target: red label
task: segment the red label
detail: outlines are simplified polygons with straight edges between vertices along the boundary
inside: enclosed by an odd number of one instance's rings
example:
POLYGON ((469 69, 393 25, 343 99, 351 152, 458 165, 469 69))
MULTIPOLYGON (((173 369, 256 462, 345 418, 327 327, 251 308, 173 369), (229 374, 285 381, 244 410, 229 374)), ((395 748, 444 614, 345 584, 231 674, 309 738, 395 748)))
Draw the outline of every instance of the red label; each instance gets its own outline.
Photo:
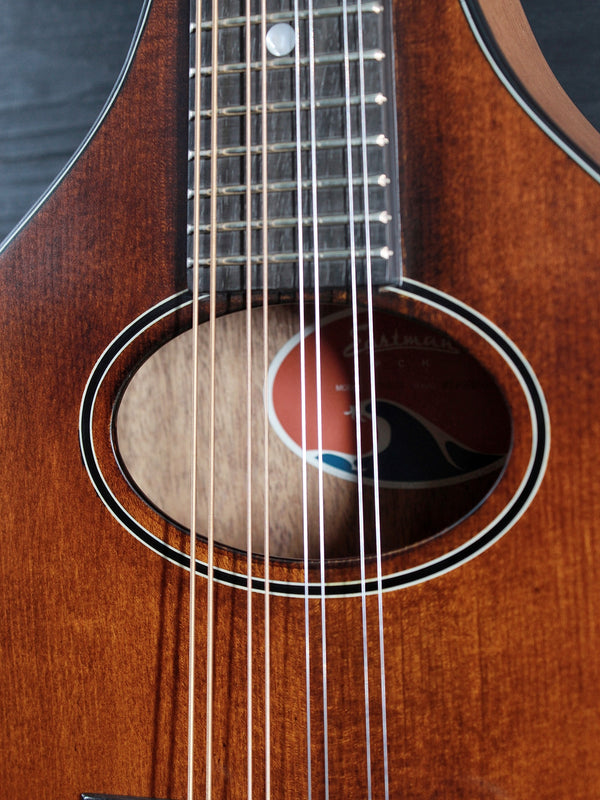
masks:
MULTIPOLYGON (((415 488, 463 481, 501 467, 510 444, 510 422, 503 398, 495 382, 476 360, 442 332, 411 319, 382 313, 376 314, 371 335, 366 310, 359 313, 355 325, 349 310, 322 319, 320 341, 321 411, 321 440, 319 444, 316 338, 313 326, 304 333, 307 461, 317 467, 321 459, 325 471, 348 480, 356 480, 360 471, 367 482, 373 479, 372 397, 370 376, 372 362, 375 370, 377 424, 378 477, 381 485, 415 488), (359 375, 358 412, 355 388, 355 364, 359 375)), ((279 351, 269 370, 269 410, 271 425, 289 448, 302 456, 301 371, 301 338, 298 334, 279 351)))

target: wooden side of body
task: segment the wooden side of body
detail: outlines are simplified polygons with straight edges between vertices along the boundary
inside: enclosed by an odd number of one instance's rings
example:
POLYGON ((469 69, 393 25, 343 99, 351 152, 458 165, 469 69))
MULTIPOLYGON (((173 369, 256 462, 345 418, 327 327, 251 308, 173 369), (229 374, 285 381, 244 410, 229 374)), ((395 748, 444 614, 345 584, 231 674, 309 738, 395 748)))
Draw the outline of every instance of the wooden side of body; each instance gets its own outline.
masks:
MULTIPOLYGON (((383 597, 390 792, 392 798, 588 798, 600 792, 598 634, 596 444, 599 432, 595 409, 600 381, 594 333, 597 316, 599 186, 547 138, 509 96, 482 54, 455 0, 396 3, 402 201, 407 274, 465 301, 499 325, 529 359, 548 399, 553 443, 546 477, 530 509, 502 539, 474 560, 429 582, 387 593, 383 597)), ((81 462, 77 433, 80 402, 90 371, 107 344, 142 311, 184 287, 185 149, 186 3, 155 0, 131 73, 105 122, 62 183, 3 255, 0 266, 1 328, 2 546, 0 553, 0 798, 40 797, 74 800, 81 791, 172 798, 185 797, 187 574, 141 545, 113 519, 96 495, 81 462)), ((327 600, 331 798, 365 798, 365 725, 359 599, 327 600)), ((275 596, 272 600, 272 797, 305 798, 307 793, 303 603, 275 596)), ((245 593, 219 584, 216 594, 214 793, 218 799, 245 797, 245 593)), ((311 601, 313 797, 324 797, 318 601, 311 601)), ((376 598, 367 601, 371 679, 374 797, 383 797, 376 598)), ((255 797, 263 796, 262 597, 255 596, 255 797)), ((198 791, 203 793, 204 659, 200 656, 197 675, 198 791)), ((133 499, 143 520, 158 525, 155 514, 133 499)), ((197 602, 201 618, 207 601, 202 581, 197 602)), ((204 629, 198 629, 199 653, 203 653, 204 629)), ((236 561, 232 554, 220 554, 221 564, 236 561)))

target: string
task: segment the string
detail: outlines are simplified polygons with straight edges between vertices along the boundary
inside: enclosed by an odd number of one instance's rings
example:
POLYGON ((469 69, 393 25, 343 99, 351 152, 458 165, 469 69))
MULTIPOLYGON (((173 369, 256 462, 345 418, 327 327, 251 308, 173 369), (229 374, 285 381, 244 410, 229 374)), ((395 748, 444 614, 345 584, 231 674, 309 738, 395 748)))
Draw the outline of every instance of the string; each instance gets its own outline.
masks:
POLYGON ((312 0, 308 0, 309 41, 310 115, 311 188, 313 243, 315 342, 316 392, 317 400, 318 491, 319 549, 322 667, 322 682, 324 737, 324 768, 325 800, 329 800, 328 716, 327 659, 325 589, 326 582, 325 567, 325 547, 323 461, 322 389, 321 388, 321 341, 320 320, 319 243, 317 180, 316 97, 315 84, 315 56, 314 13, 312 0))
MULTIPOLYGON (((218 0, 212 0, 211 243, 210 243, 210 431, 209 431, 208 596, 207 596, 207 735, 206 735, 206 796, 210 799, 212 786, 213 662, 214 662, 215 351, 216 352, 217 108, 218 108, 218 0)), ((324 746, 325 745, 325 796, 329 797, 326 614, 314 26, 312 0, 309 0, 310 127, 312 187, 318 456, 319 456, 319 550, 320 552, 324 746)), ((194 237, 193 237, 193 413, 192 414, 191 514, 190 514, 190 644, 189 649, 188 800, 193 800, 196 563, 197 452, 198 453, 199 154, 201 125, 194 125, 194 237)), ((250 0, 246 0, 246 255, 247 255, 247 336, 248 796, 252 793, 251 303, 252 304, 252 246, 250 0)), ((389 799, 379 492, 362 11, 358 0, 362 159, 364 195, 385 795, 389 799)), ((348 170, 362 610, 368 767, 368 796, 372 797, 366 616, 357 300, 347 3, 343 0, 347 170, 348 170)), ((304 575, 305 574, 306 685, 307 685, 308 794, 311 795, 307 480, 306 480, 306 383, 305 383, 304 259, 303 259, 299 7, 295 3, 296 57, 296 167, 301 331, 304 575)), ((262 40, 263 360, 265 382, 268 374, 268 143, 267 114, 266 0, 261 1, 261 40, 262 40)), ((268 455, 268 412, 265 406, 265 796, 270 797, 270 597, 269 596, 269 456, 268 455)), ((200 120, 201 5, 196 6, 195 120, 200 120)))
POLYGON ((310 644, 309 563, 307 450, 306 395, 306 366, 304 260, 303 200, 302 137, 302 111, 300 57, 300 30, 298 0, 294 1, 295 53, 295 116, 296 138, 297 215, 299 303, 300 341, 301 409, 302 488, 303 565, 304 579, 305 664, 306 708, 307 752, 307 800, 312 799, 312 759, 310 698, 311 694, 310 663, 311 659, 310 644))
POLYGON ((246 148, 245 168, 246 172, 246 191, 245 195, 246 209, 246 370, 247 377, 246 396, 246 448, 247 496, 246 503, 247 515, 246 538, 247 574, 247 662, 246 666, 247 678, 247 797, 252 798, 253 767, 252 738, 253 717, 252 620, 252 434, 252 310, 252 128, 251 105, 252 96, 251 85, 251 0, 246 0, 245 48, 246 52, 245 91, 246 113, 245 126, 246 148))
POLYGON ((361 149, 363 180, 363 198, 365 221, 366 275, 368 327, 369 372, 373 466, 374 516, 375 524, 378 618, 381 705, 382 717, 382 733, 384 768, 384 784, 385 800, 389 800, 389 771, 385 666, 385 650, 383 616, 382 563, 380 510, 378 452, 377 409, 376 396, 373 299, 371 251, 370 222, 370 210, 368 180, 367 128, 366 119, 364 55, 362 21, 362 0, 357 0, 360 97, 361 149))
MULTIPOLYGON (((261 165, 262 197, 262 247, 263 259, 262 282, 263 362, 263 385, 268 386, 268 368, 269 364, 268 337, 268 216, 268 140, 267 117, 267 15, 266 0, 261 0, 261 117, 262 133, 261 148, 262 152, 261 165)), ((268 407, 266 401, 263 405, 264 454, 264 603, 265 616, 264 623, 265 647, 265 799, 269 800, 271 793, 271 740, 270 655, 270 546, 269 489, 269 430, 268 407)))
POLYGON ((215 397, 216 372, 215 368, 216 342, 216 283, 217 261, 217 207, 218 163, 217 146, 218 124, 218 41, 219 35, 218 0, 212 0, 212 27, 211 134, 211 148, 210 257, 210 299, 209 322, 210 395, 209 402, 210 417, 209 426, 209 473, 207 585, 207 650, 206 657, 207 669, 206 692, 206 799, 210 800, 212 792, 213 709, 214 681, 213 677, 214 657, 214 547, 215 497, 215 397))
MULTIPOLYGON (((351 101, 348 19, 347 0, 343 0, 343 34, 344 58, 345 111, 347 146, 348 203, 350 244, 353 355, 356 454, 360 564, 361 606, 363 650, 363 671, 365 714, 365 729, 367 760, 367 792, 368 800, 372 798, 371 730, 370 715, 367 620, 366 605, 365 544, 364 521, 363 472, 361 421, 362 411, 361 407, 358 336, 358 310, 357 283, 353 175, 351 101)), ((365 211, 365 221, 368 226, 368 219, 365 211)))
POLYGON ((190 556, 189 579, 189 641, 188 664, 188 723, 187 800, 193 800, 194 780, 194 712, 196 651, 195 646, 196 611, 196 548, 197 476, 199 400, 198 396, 199 380, 199 243, 200 197, 200 119, 199 115, 201 88, 200 72, 201 64, 201 4, 197 0, 195 11, 195 59, 194 110, 195 114, 194 137, 194 183, 193 206, 193 246, 192 361, 192 416, 190 498, 190 556))

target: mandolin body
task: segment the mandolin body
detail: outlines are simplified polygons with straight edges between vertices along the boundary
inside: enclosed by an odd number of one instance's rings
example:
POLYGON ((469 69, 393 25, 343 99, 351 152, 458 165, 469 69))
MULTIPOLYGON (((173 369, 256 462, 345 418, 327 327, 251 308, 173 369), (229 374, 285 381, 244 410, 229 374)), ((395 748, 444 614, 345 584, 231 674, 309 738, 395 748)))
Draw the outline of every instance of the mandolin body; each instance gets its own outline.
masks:
MULTIPOLYGON (((589 798, 600 794, 599 545, 598 463, 600 371, 597 342, 599 268, 598 184, 525 113, 492 70, 457 0, 395 3, 401 201, 405 271, 411 287, 425 285, 474 309, 498 327, 529 363, 543 391, 552 433, 550 456, 523 514, 471 558, 428 579, 407 582, 382 594, 390 798, 589 798)), ((2 439, 0 585, 0 798, 74 800, 82 793, 177 799, 186 797, 188 572, 130 535, 101 500, 83 463, 79 437, 81 406, 91 372, 110 342, 150 308, 186 289, 185 260, 187 122, 188 8, 178 0, 152 0, 130 70, 102 123, 72 165, 0 256, 0 427, 2 439)), ((417 569, 468 543, 513 501, 534 452, 530 401, 504 360, 455 318, 409 296, 377 291, 379 308, 413 315, 442 328, 476 354, 498 382, 513 420, 511 458, 487 500, 446 533, 384 555, 385 575, 417 569)), ((330 596, 327 600, 329 797, 367 798, 361 597, 330 596)), ((290 800, 308 797, 304 604, 297 596, 274 592, 271 598, 271 797, 290 800)), ((246 590, 220 582, 215 585, 215 663, 213 798, 246 797, 246 590)), ((92 421, 96 456, 114 494, 137 520, 165 544, 186 551, 186 536, 134 493, 113 454, 113 409, 132 370, 150 353, 190 323, 185 308, 146 330, 112 365, 98 395, 92 421)), ((384 798, 378 599, 372 592, 365 601, 368 628, 373 798, 384 798)), ((324 797, 320 600, 310 599, 312 797, 324 797)), ((253 601, 254 797, 264 797, 264 607, 260 591, 253 601)), ((197 795, 204 793, 205 634, 197 627, 197 795)), ((301 562, 280 560, 270 567, 273 582, 303 581, 301 562)), ((233 548, 217 548, 217 567, 243 574, 245 558, 233 548)), ((357 573, 355 561, 333 562, 328 580, 342 582, 357 573)), ((491 19, 518 16, 512 0, 485 6, 491 19)), ((200 621, 207 605, 206 580, 199 576, 197 606, 200 621)), ((220 299, 219 312, 241 308, 241 298, 220 299)), ((336 304, 346 298, 331 291, 326 301, 336 304)), ((206 543, 199 541, 198 559, 206 560, 206 543)), ((256 558, 255 576, 264 576, 264 564, 256 558)), ((367 578, 375 580, 375 564, 368 561, 367 578)))

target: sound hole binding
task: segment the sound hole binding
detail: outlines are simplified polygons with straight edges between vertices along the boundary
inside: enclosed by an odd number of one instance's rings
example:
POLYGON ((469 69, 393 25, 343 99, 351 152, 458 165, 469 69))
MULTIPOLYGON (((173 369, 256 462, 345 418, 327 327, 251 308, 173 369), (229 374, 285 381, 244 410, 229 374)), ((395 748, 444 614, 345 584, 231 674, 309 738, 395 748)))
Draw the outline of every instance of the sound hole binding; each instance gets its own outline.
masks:
POLYGON ((80 796, 80 800, 154 800, 154 798, 117 795, 97 794, 91 794, 85 793, 80 796))
MULTIPOLYGON (((406 473, 389 481, 381 492, 393 501, 383 503, 384 555, 383 589, 390 589, 426 580, 468 561, 503 535, 525 510, 537 490, 545 468, 549 444, 548 415, 542 391, 529 365, 511 342, 485 318, 446 295, 407 279, 401 288, 385 287, 376 294, 377 317, 388 321, 387 338, 399 335, 394 320, 410 325, 408 337, 429 336, 429 355, 445 352, 447 359, 463 360, 465 366, 456 382, 484 386, 486 413, 494 422, 484 434, 484 448, 454 434, 425 412, 408 417, 399 397, 393 398, 390 408, 417 438, 424 433, 441 445, 455 466, 461 459, 475 475, 438 475, 438 486, 413 486, 406 473), (421 505, 435 509, 423 527, 423 512, 407 513, 396 497, 404 492, 412 505, 422 495, 421 505), (457 492, 466 495, 453 508, 448 499, 457 492), (398 537, 399 519, 404 523, 398 537)), ((165 301, 139 317, 111 343, 92 371, 82 402, 80 436, 84 463, 100 497, 125 528, 157 553, 189 569, 185 519, 167 526, 164 519, 178 516, 159 502, 150 500, 131 470, 125 453, 119 453, 119 406, 126 408, 128 379, 151 350, 186 329, 191 300, 185 292, 165 301), (111 442, 106 441, 107 428, 113 432, 111 442)), ((357 594, 355 525, 344 515, 329 547, 327 594, 340 595, 357 594)), ((268 396, 278 447, 287 453, 287 463, 299 462, 288 420, 280 420, 274 396, 282 370, 293 369, 295 341, 288 335, 271 366, 268 396)), ((285 542, 271 565, 271 592, 303 596, 305 590, 298 559, 302 556, 285 542)), ((238 586, 245 586, 245 559, 236 540, 227 540, 218 549, 216 579, 238 586)), ((340 507, 346 507, 357 481, 338 452, 328 453, 327 479, 341 497, 340 507)), ((343 336, 345 311, 335 307, 327 319, 333 338, 343 336)), ((377 591, 373 559, 367 559, 367 591, 377 591)), ((334 399, 342 416, 347 386, 335 384, 334 399)), ((264 589, 261 556, 257 553, 254 586, 257 591, 264 589)), ((196 571, 206 574, 202 543, 196 571)), ((379 422, 389 445, 390 419, 379 422)), ((436 372, 435 381, 449 381, 443 370, 436 372)), ((320 594, 317 578, 308 591, 320 594)), ((378 399, 378 418, 386 414, 378 399)), ((415 381, 425 387, 422 371, 415 381)), ((386 350, 396 359, 399 348, 386 350)), ((391 400, 385 391, 380 393, 383 400, 391 400)))

